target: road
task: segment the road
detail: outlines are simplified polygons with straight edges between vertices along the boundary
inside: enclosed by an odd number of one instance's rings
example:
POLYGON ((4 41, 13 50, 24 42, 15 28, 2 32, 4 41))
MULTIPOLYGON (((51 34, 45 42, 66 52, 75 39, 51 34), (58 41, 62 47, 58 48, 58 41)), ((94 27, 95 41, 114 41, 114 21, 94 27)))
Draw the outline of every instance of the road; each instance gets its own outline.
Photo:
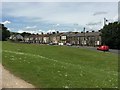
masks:
MULTIPOLYGON (((73 47, 80 48, 84 48, 92 50, 98 51, 97 48, 97 47, 84 46, 71 46, 73 47)), ((120 54, 120 50, 112 49, 110 49, 109 52, 117 54, 120 54)))

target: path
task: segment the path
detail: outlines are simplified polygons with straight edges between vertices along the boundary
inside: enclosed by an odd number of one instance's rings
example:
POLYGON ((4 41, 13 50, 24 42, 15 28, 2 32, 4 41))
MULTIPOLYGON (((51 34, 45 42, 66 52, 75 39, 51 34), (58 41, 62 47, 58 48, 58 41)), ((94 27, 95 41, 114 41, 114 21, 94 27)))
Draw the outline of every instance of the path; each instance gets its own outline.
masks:
POLYGON ((34 88, 34 86, 26 82, 18 77, 17 77, 12 74, 7 70, 0 64, 0 76, 3 76, 1 77, 0 78, 0 87, 5 88, 34 88), (1 83, 1 81, 2 81, 2 82, 1 83))

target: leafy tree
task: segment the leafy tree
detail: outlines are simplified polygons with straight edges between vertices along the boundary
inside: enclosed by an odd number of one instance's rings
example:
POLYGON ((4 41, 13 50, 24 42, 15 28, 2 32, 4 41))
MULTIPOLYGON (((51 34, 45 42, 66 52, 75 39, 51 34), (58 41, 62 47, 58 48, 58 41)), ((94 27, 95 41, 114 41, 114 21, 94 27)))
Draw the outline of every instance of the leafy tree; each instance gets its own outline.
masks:
POLYGON ((2 24, 1 23, 2 29, 2 41, 8 40, 7 39, 9 36, 10 38, 10 31, 6 29, 8 28, 6 27, 2 24))
POLYGON ((28 36, 32 34, 30 33, 25 32, 21 33, 22 36, 25 37, 23 36, 28 36))
POLYGON ((108 45, 110 48, 116 49, 120 49, 120 23, 118 22, 113 22, 115 23, 110 23, 107 25, 105 25, 101 31, 103 33, 101 34, 102 40, 102 44, 108 45))

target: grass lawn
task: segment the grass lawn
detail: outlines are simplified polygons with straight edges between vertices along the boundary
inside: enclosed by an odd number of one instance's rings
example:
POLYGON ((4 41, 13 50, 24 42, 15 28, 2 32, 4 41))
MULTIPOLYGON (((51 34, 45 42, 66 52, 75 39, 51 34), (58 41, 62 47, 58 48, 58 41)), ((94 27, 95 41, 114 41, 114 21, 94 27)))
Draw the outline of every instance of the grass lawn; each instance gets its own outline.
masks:
POLYGON ((2 45, 3 52, 2 53, 2 62, 5 67, 17 76, 18 76, 28 82, 39 88, 114 88, 118 87, 118 58, 117 54, 113 54, 109 52, 94 51, 85 49, 77 48, 62 46, 55 46, 32 44, 24 44, 7 42, 3 42, 2 45))

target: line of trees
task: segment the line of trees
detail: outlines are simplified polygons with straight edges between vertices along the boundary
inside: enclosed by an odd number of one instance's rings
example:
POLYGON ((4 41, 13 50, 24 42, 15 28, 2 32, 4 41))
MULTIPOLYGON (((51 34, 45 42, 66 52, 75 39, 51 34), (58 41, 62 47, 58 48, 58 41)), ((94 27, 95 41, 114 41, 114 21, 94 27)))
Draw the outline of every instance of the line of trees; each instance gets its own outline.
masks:
POLYGON ((104 26, 102 30, 101 28, 101 34, 102 32, 101 36, 102 40, 102 44, 108 45, 110 48, 115 49, 120 49, 120 22, 116 22, 112 23, 108 23, 110 24, 104 26))

